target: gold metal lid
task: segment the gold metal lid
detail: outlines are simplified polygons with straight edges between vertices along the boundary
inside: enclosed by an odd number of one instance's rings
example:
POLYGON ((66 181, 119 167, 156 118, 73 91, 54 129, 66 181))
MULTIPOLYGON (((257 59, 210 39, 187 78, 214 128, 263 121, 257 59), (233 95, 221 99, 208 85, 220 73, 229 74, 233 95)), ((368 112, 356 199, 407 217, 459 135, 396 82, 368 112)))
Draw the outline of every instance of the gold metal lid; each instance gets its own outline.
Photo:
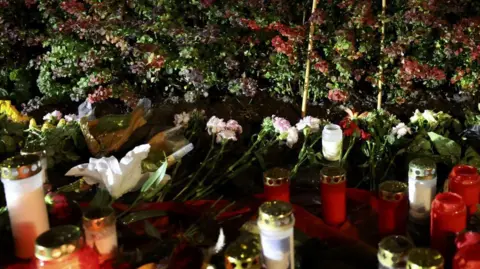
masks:
POLYGON ((282 228, 293 226, 295 220, 293 214, 293 208, 291 204, 287 202, 281 201, 268 201, 259 206, 259 214, 257 222, 260 228, 263 226, 272 229, 284 229, 282 228))
POLYGON ((246 237, 240 238, 234 242, 226 249, 225 254, 225 269, 261 269, 260 256, 260 252, 257 241, 253 237, 247 236, 246 237))
POLYGON ((263 174, 264 180, 264 185, 271 186, 278 186, 289 183, 289 177, 290 171, 286 169, 277 167, 268 170, 263 174))
POLYGON ((18 180, 28 178, 33 176, 41 172, 42 168, 39 156, 35 155, 18 155, 7 159, 0 164, 1 170, 1 179, 18 180))
POLYGON ((407 269, 444 269, 444 259, 440 253, 437 250, 425 248, 413 248, 409 253, 407 263, 407 269))
POLYGON ((406 237, 397 235, 393 235, 384 238, 380 241, 378 255, 377 253, 378 260, 382 265, 390 267, 394 266, 405 265, 407 255, 409 250, 413 248, 413 244, 406 237))
POLYGON ((341 167, 324 167, 320 172, 321 182, 327 184, 338 184, 342 183, 346 181, 346 170, 341 167))
POLYGON ((436 178, 436 164, 432 159, 426 158, 419 158, 412 160, 409 164, 409 171, 408 176, 409 178, 413 178, 417 180, 431 180, 435 178, 436 178))
POLYGON ((114 210, 110 207, 93 207, 86 210, 83 215, 83 223, 84 229, 93 230, 101 230, 107 227, 114 225, 116 220, 114 210))
POLYGON ((46 261, 61 258, 69 255, 82 248, 84 243, 83 237, 80 228, 76 226, 72 225, 65 225, 52 228, 46 232, 37 237, 35 247, 35 256, 40 260, 46 261))
POLYGON ((408 191, 408 186, 406 183, 398 181, 390 180, 392 181, 386 181, 380 184, 379 189, 379 197, 384 200, 389 201, 397 201, 397 202, 402 200, 405 199, 408 191))

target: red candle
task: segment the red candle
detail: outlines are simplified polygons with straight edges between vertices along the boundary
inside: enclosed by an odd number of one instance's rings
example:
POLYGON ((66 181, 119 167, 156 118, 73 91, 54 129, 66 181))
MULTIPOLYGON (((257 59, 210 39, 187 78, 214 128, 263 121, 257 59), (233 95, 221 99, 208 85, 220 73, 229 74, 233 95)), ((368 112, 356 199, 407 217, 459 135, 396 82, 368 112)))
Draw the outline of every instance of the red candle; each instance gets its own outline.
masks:
POLYGON ((381 236, 394 235, 394 234, 399 235, 405 234, 406 230, 408 215, 408 184, 398 181, 386 181, 379 185, 378 217, 378 228, 381 236))
POLYGON ((447 260, 453 256, 452 250, 454 249, 454 241, 457 234, 466 228, 467 218, 467 208, 461 196, 457 194, 449 192, 441 193, 436 196, 432 203, 430 232, 431 238, 431 247, 441 252, 442 254, 447 260))
POLYGON ((340 167, 326 167, 321 170, 321 198, 323 217, 324 222, 329 225, 335 226, 340 225, 346 221, 346 171, 340 167))
POLYGON ((449 176, 449 180, 448 187, 449 191, 455 193, 459 194, 463 199, 468 209, 470 214, 474 214, 477 208, 476 207, 480 202, 479 200, 480 196, 480 178, 477 170, 475 167, 466 165, 458 165, 453 168, 449 176))
POLYGON ((476 269, 480 268, 480 244, 475 244, 477 245, 469 245, 462 248, 458 250, 453 260, 453 269, 476 269))
POLYGON ((269 201, 279 200, 281 201, 290 202, 290 189, 289 170, 281 168, 274 168, 269 170, 264 173, 264 192, 266 200, 269 201))

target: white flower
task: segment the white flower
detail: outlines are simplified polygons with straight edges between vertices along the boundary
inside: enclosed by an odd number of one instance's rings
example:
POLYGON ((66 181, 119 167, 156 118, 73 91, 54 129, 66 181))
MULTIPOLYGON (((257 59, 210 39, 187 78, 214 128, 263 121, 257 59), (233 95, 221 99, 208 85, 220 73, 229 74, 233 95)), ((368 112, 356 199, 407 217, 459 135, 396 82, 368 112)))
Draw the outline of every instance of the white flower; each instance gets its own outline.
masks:
POLYGON ((431 125, 436 125, 437 123, 436 115, 433 111, 429 110, 425 110, 422 114, 423 118, 431 125))
POLYGON ((77 121, 78 118, 77 115, 73 114, 68 114, 70 115, 65 115, 64 117, 67 122, 77 121))
POLYGON ((243 132, 243 128, 242 127, 236 120, 230 119, 226 124, 226 129, 230 130, 236 133, 241 134, 243 132))
POLYGON ((298 134, 298 130, 294 127, 290 127, 287 131, 286 143, 288 147, 292 148, 292 146, 296 143, 297 143, 299 137, 298 134))
POLYGON ((223 119, 221 119, 215 116, 213 116, 208 120, 207 124, 206 124, 209 135, 215 135, 220 132, 226 129, 226 124, 223 119))
POLYGON ((416 109, 413 116, 410 118, 410 122, 412 123, 416 123, 417 122, 422 118, 423 118, 422 113, 419 113, 421 112, 417 109, 416 109))
POLYGON ((235 141, 237 141, 236 133, 234 131, 230 130, 223 130, 216 134, 216 141, 217 143, 221 143, 221 142, 230 140, 235 141))
POLYGON ((321 120, 317 118, 309 116, 306 116, 297 123, 296 126, 299 131, 301 131, 307 127, 309 127, 312 132, 314 132, 314 133, 319 131, 320 127, 321 120))
POLYGON ((181 112, 183 113, 175 114, 174 117, 174 122, 175 126, 182 126, 187 127, 190 119, 190 114, 185 112, 181 112))
POLYGON ((281 117, 278 117, 274 115, 272 115, 272 121, 276 132, 280 134, 287 132, 291 126, 290 122, 287 120, 281 117))
POLYGON ((48 121, 56 120, 60 120, 62 117, 62 113, 60 111, 56 110, 50 113, 47 113, 43 118, 43 120, 48 121))
POLYGON ((398 139, 402 137, 408 133, 409 134, 411 134, 411 129, 402 122, 403 123, 400 123, 396 126, 392 128, 391 134, 395 136, 396 135, 398 139))

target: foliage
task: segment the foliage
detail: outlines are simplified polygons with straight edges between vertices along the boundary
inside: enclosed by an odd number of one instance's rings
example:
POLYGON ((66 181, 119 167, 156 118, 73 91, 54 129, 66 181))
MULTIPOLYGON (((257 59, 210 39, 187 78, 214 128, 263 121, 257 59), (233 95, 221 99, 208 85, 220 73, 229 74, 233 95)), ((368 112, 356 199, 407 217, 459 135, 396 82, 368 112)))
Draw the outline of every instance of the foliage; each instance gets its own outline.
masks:
POLYGON ((13 122, 9 120, 7 116, 1 113, 0 118, 0 155, 4 157, 13 154, 19 150, 23 146, 24 140, 23 133, 27 126, 25 124, 13 122))

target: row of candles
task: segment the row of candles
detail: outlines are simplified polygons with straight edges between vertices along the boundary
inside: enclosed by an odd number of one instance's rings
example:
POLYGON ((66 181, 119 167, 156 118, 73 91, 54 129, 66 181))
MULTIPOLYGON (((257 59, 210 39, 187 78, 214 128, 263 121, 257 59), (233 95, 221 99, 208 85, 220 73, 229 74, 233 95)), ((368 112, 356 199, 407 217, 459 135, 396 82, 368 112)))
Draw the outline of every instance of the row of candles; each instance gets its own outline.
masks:
POLYGON ((4 186, 8 211, 15 248, 15 255, 21 259, 32 259, 32 268, 53 269, 69 268, 90 269, 97 269, 104 262, 111 259, 115 256, 117 245, 116 219, 112 208, 90 208, 85 211, 81 228, 73 225, 59 226, 50 229, 43 185, 46 181, 44 154, 38 154, 26 154, 13 157, 4 161, 1 165, 1 180, 4 186))

